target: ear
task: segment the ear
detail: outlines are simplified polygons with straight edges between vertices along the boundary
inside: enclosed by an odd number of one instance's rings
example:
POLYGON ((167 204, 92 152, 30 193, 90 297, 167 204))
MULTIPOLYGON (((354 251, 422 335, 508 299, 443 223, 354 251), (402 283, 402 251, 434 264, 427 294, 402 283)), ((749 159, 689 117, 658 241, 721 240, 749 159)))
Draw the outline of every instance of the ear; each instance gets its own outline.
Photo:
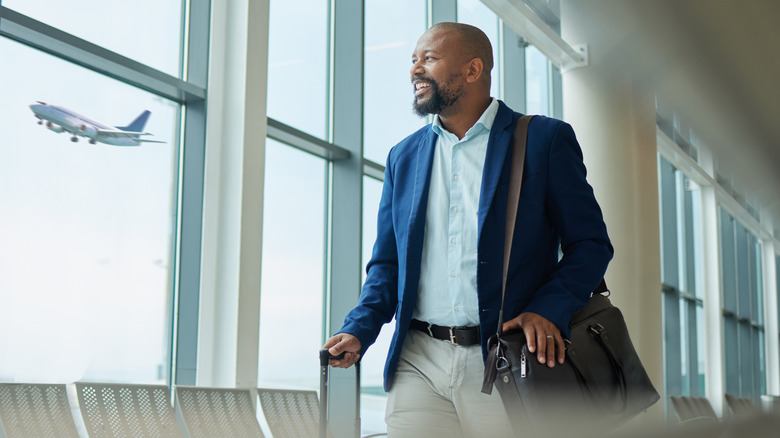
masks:
POLYGON ((483 61, 479 58, 474 58, 468 62, 465 67, 465 77, 467 83, 474 83, 480 80, 484 71, 484 66, 483 61))

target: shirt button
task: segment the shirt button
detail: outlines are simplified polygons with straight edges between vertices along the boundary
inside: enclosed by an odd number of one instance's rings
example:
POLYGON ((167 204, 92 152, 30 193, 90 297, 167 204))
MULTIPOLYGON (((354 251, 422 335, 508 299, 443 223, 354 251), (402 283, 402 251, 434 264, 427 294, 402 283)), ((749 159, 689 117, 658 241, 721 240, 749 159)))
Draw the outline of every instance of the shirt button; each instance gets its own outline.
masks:
POLYGON ((457 180, 459 179, 459 175, 454 175, 454 179, 457 180))
POLYGON ((457 243, 457 239, 456 238, 452 238, 451 241, 451 243, 455 244, 457 243))
POLYGON ((459 311, 460 310, 460 306, 455 306, 454 309, 455 311, 459 311))
POLYGON ((454 272, 451 272, 451 277, 455 277, 456 276, 456 272, 452 271, 454 272))
POLYGON ((460 145, 456 145, 455 148, 457 150, 461 149, 461 146, 460 145))
POLYGON ((459 210, 459 208, 460 207, 457 206, 453 207, 453 210, 456 212, 460 211, 459 210))

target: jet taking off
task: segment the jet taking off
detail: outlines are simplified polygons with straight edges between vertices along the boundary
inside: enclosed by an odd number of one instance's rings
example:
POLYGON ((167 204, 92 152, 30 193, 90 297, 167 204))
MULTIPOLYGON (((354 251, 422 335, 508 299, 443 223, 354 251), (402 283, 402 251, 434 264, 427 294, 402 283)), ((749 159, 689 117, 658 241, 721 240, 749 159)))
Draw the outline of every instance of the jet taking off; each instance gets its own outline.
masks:
POLYGON ((137 146, 143 143, 166 143, 162 141, 144 139, 140 136, 152 135, 150 133, 142 132, 151 112, 146 110, 127 126, 121 127, 113 127, 92 120, 64 107, 52 105, 40 101, 29 106, 37 119, 39 125, 43 125, 50 130, 59 133, 64 131, 70 133, 72 142, 77 142, 79 136, 87 138, 90 144, 102 143, 120 146, 137 146))

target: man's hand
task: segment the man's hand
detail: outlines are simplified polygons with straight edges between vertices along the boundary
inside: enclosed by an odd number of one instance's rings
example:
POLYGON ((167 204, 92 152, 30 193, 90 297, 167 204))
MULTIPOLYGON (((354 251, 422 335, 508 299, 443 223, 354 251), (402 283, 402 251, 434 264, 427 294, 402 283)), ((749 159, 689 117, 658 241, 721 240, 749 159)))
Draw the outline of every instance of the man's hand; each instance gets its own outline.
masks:
POLYGON ((329 363, 331 366, 341 368, 348 368, 357 362, 360 358, 361 344, 359 340, 353 335, 345 333, 339 333, 328 339, 323 348, 329 349, 330 355, 337 356, 343 352, 345 352, 345 357, 339 360, 331 359, 329 363))
POLYGON ((503 324, 503 330, 506 331, 517 328, 522 328, 525 334, 529 351, 532 353, 536 352, 538 360, 542 364, 546 363, 551 368, 555 366, 555 351, 557 348, 557 358, 559 363, 563 364, 565 356, 565 347, 560 331, 557 326, 547 319, 540 315, 530 312, 520 313, 519 316, 503 324))

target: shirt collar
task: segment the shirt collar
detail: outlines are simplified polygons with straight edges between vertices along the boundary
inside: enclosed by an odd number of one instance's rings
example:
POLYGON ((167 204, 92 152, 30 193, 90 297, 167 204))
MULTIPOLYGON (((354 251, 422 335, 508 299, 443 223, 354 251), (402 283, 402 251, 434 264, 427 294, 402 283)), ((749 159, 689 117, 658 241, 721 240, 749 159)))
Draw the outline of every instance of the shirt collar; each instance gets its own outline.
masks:
MULTIPOLYGON (((477 121, 465 134, 464 138, 469 137, 483 129, 489 131, 491 130, 499 107, 497 99, 492 98, 491 102, 489 105, 477 121)), ((433 131, 438 135, 442 135, 442 132, 449 132, 442 125, 438 114, 434 116, 432 124, 433 131)))

